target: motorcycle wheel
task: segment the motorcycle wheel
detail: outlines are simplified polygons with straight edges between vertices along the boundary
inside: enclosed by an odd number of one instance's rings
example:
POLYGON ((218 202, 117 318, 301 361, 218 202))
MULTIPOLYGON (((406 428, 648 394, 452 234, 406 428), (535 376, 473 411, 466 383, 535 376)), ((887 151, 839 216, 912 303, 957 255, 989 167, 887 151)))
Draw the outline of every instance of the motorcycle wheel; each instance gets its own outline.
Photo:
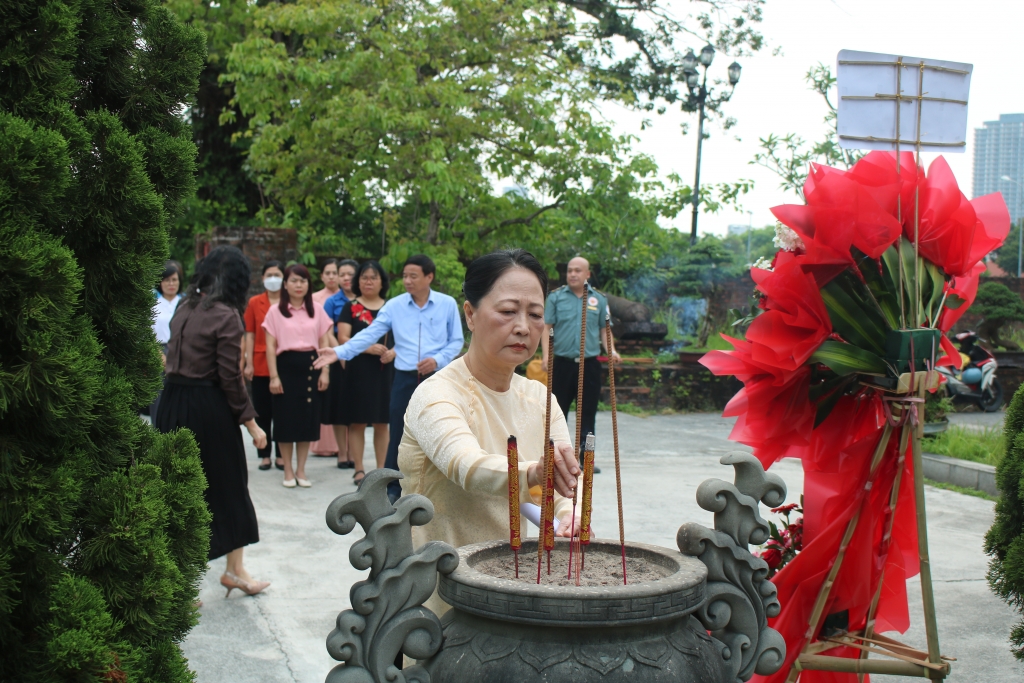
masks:
POLYGON ((1002 407, 1004 400, 1002 387, 997 378, 993 378, 992 383, 987 391, 983 392, 982 398, 978 400, 977 404, 979 408, 985 412, 996 412, 1002 407))

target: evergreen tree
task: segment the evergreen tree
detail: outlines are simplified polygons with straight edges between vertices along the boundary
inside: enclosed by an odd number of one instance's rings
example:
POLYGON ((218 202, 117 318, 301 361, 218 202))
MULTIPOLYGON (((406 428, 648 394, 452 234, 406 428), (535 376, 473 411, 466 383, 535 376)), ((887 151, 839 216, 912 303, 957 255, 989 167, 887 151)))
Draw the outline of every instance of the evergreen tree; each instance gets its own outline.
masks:
POLYGON ((194 439, 187 432, 161 436, 137 418, 136 407, 150 402, 158 384, 160 360, 151 325, 154 286, 167 253, 167 222, 193 188, 195 146, 179 111, 195 90, 204 55, 203 34, 182 24, 154 0, 0 0, 0 261, 5 265, 0 287, 0 652, 0 681, 185 681, 193 679, 178 645, 195 622, 197 586, 206 564, 209 516, 202 494, 205 483, 194 439))
MULTIPOLYGON (((1024 388, 1020 388, 1015 394, 1005 414, 1004 427, 1006 450, 1005 456, 997 467, 996 482, 1001 496, 996 504, 995 519, 985 538, 985 552, 993 557, 989 564, 988 581, 993 591, 1017 611, 1024 616, 1024 388)), ((1024 660, 1024 617, 1010 630, 1011 651, 1020 660, 1024 660)))

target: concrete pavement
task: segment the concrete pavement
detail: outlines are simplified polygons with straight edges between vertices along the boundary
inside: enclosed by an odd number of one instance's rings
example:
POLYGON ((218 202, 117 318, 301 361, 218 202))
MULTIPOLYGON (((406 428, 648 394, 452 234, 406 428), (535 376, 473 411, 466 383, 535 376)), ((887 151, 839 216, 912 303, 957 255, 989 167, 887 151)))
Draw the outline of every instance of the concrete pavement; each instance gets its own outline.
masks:
MULTIPOLYGON (((314 484, 312 489, 284 489, 280 470, 260 471, 250 445, 250 490, 260 523, 261 542, 246 550, 246 566, 254 576, 274 582, 264 594, 252 598, 235 593, 226 601, 218 580, 224 568, 224 559, 214 561, 202 585, 201 621, 182 645, 199 683, 320 683, 336 663, 326 653, 325 640, 339 611, 348 607, 348 587, 365 575, 350 568, 348 548, 363 535, 360 529, 343 538, 327 530, 324 517, 327 506, 338 494, 354 490, 350 470, 338 470, 331 459, 312 458, 307 471, 314 484)), ((990 593, 984 578, 988 560, 982 551, 982 538, 993 518, 993 502, 929 487, 926 494, 942 652, 958 658, 951 680, 999 683, 1021 680, 1024 669, 1009 653, 1006 637, 1015 618, 1011 610, 990 593)), ((718 464, 719 457, 733 450, 747 450, 727 440, 732 421, 709 414, 670 415, 642 418, 622 414, 619 419, 626 532, 628 539, 675 548, 675 532, 685 520, 713 526, 712 515, 696 506, 695 488, 709 476, 731 480, 731 469, 718 464)), ((615 537, 617 529, 609 413, 599 413, 597 458, 604 472, 596 477, 594 528, 600 536, 615 537)), ((923 648, 924 638, 920 623, 919 583, 913 578, 910 585, 912 626, 904 641, 923 648)), ((791 501, 798 501, 803 481, 798 462, 785 461, 772 468, 786 480, 791 501)), ((373 462, 368 439, 367 463, 373 462)), ((879 683, 897 679, 874 677, 879 683)))

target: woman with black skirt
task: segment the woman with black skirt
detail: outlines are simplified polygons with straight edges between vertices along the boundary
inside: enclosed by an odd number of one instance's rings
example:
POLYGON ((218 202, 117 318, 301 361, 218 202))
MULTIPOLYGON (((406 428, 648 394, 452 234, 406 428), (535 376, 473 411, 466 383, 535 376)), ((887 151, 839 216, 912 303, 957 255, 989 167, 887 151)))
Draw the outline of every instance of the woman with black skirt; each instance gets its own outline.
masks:
MULTIPOLYGON (((363 455, 366 425, 373 425, 376 467, 383 467, 389 441, 389 427, 390 395, 394 372, 394 337, 389 333, 348 363, 346 371, 346 386, 341 403, 341 413, 349 422, 349 453, 355 463, 354 483, 359 484, 364 477, 363 455)), ((356 297, 343 307, 338 324, 338 341, 343 344, 371 324, 385 302, 384 296, 388 289, 388 277, 378 262, 369 259, 360 266, 352 288, 356 297)))
POLYGON ((248 491, 244 444, 238 425, 244 424, 257 448, 265 448, 267 436, 255 421, 256 413, 246 392, 241 369, 241 341, 244 329, 241 314, 245 306, 250 274, 249 262, 238 248, 223 246, 214 249, 197 265, 194 279, 171 321, 171 334, 165 366, 166 383, 155 420, 156 428, 164 433, 183 428, 191 430, 196 439, 207 484, 205 498, 212 515, 209 560, 227 555, 227 568, 219 580, 229 594, 235 587, 252 596, 264 590, 270 582, 254 580, 243 566, 243 548, 259 541, 257 518, 248 491))
POLYGON ((263 323, 266 334, 267 358, 270 376, 270 390, 273 396, 273 439, 279 447, 285 466, 283 485, 288 488, 312 486, 304 471, 310 443, 319 439, 323 394, 329 387, 329 367, 314 372, 313 363, 317 357, 317 349, 329 344, 332 324, 321 305, 313 303, 310 273, 302 264, 293 264, 284 271, 285 289, 279 305, 269 310, 263 323), (297 464, 294 469, 292 460, 293 444, 297 464))

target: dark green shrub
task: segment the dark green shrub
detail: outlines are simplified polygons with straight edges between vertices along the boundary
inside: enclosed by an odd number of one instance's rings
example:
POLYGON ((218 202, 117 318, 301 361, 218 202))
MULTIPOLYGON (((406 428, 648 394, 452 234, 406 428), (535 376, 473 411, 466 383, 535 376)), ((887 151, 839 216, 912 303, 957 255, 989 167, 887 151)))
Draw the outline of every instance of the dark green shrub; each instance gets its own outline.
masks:
MULTIPOLYGON (((1004 422, 1006 453, 996 470, 996 482, 1001 496, 996 504, 995 520, 985 538, 985 552, 992 556, 988 574, 988 581, 993 591, 1020 613, 1024 613, 1024 487, 1024 386, 1015 393, 1005 415, 1004 422)), ((1010 639, 1014 656, 1024 661, 1024 617, 1011 630, 1010 639)))
POLYGON ((205 47, 201 33, 185 27, 154 0, 114 3, 96 0, 0 1, 0 307, 0 681, 188 681, 192 678, 178 645, 194 622, 198 580, 205 568, 209 515, 202 497, 205 481, 191 434, 159 435, 137 418, 136 407, 149 402, 159 383, 159 355, 150 327, 153 287, 167 251, 166 223, 192 188, 195 148, 178 110, 196 89, 205 47))

